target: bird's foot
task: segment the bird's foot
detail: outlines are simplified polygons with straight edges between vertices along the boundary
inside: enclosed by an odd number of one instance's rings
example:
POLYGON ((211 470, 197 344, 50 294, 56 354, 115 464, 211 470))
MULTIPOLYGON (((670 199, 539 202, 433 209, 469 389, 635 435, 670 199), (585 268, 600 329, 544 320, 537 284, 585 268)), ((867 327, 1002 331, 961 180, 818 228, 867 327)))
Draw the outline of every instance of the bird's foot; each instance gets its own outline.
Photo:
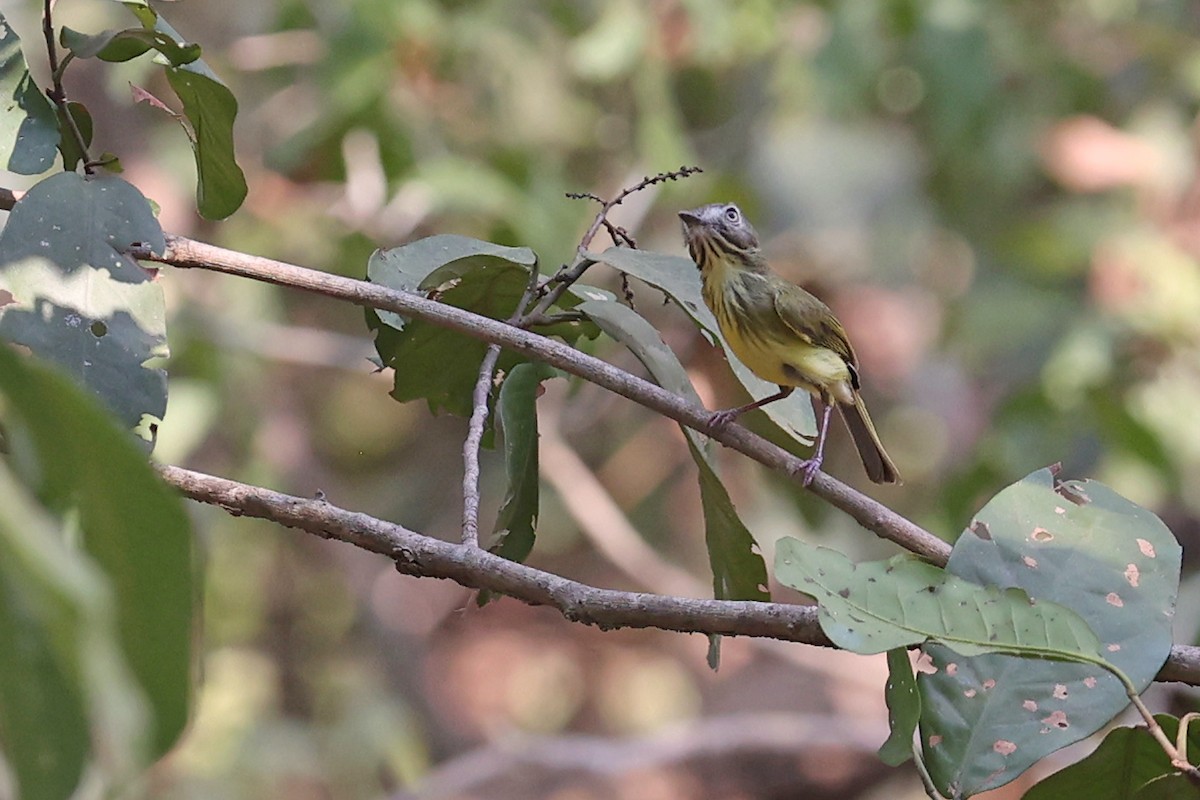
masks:
POLYGON ((822 464, 822 457, 814 457, 803 461, 790 471, 792 476, 802 476, 802 485, 806 487, 810 485, 822 464))
POLYGON ((713 412, 710 416, 708 421, 710 426, 714 428, 719 429, 726 427, 739 416, 741 409, 733 408, 713 412))

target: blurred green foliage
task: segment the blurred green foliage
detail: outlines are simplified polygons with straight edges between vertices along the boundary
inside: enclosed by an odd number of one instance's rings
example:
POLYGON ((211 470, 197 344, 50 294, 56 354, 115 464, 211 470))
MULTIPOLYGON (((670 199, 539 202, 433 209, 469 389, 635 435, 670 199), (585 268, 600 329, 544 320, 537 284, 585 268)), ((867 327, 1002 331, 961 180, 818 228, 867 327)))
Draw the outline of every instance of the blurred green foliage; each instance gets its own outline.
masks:
MULTIPOLYGON (((724 199, 740 202, 762 234, 775 267, 831 303, 858 348, 873 416, 907 484, 873 494, 949 539, 994 492, 1038 467, 1061 460, 1067 476, 1094 476, 1160 514, 1187 547, 1200 529, 1200 428, 1191 423, 1200 389, 1200 274, 1194 120, 1200 97, 1200 19, 1186 0, 745 2, 277 0, 252 6, 219 0, 171 5, 171 23, 196 42, 239 101, 238 155, 251 190, 242 211, 218 227, 193 218, 188 145, 147 108, 128 109, 127 80, 142 80, 137 63, 69 87, 93 112, 98 150, 118 153, 130 179, 161 206, 164 229, 264 255, 362 277, 371 251, 434 233, 456 233, 535 250, 547 271, 569 259, 595 209, 565 191, 612 192, 646 174, 698 162, 705 174, 631 197, 614 216, 647 248, 680 254, 675 210, 724 199)), ((207 684, 191 739, 162 769, 163 795, 293 796, 302 789, 366 798, 417 779, 436 763, 507 727, 624 733, 619 710, 644 676, 664 721, 705 713, 718 690, 681 638, 605 637, 501 603, 460 617, 466 594, 401 578, 377 560, 208 511, 207 684)), ((163 459, 364 510, 436 535, 456 536, 462 420, 429 416, 423 403, 395 404, 365 358, 371 352, 359 310, 217 275, 168 273, 171 398, 158 450, 163 459)), ((662 420, 584 385, 547 392, 568 443, 665 559, 705 576, 697 491, 684 444, 662 420)), ((889 553, 846 520, 738 458, 722 458, 726 485, 765 551, 783 534, 812 535, 853 555, 889 553)), ((535 564, 601 584, 627 586, 631 578, 596 555, 570 505, 544 493, 535 564)), ((661 328, 713 408, 738 399, 728 369, 684 318, 635 282, 638 309, 661 328)), ((61 0, 60 21, 78 29, 103 29, 103 2, 61 0)), ((833 475, 866 485, 840 430, 826 463, 833 475)), ((502 499, 500 454, 485 453, 485 521, 502 499)), ((599 353, 632 369, 631 356, 600 343, 599 353)), ((612 274, 596 266, 587 281, 614 287, 612 274)), ((737 708, 755 702, 748 679, 737 708)))

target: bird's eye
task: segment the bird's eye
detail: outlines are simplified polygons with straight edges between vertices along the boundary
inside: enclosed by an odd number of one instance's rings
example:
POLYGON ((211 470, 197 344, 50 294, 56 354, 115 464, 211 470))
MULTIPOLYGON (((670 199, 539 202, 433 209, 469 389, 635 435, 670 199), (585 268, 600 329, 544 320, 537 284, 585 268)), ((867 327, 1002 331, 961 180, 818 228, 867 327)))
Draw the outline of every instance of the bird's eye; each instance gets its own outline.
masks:
POLYGON ((737 223, 740 219, 740 212, 736 207, 731 205, 725 210, 724 217, 731 223, 737 223))

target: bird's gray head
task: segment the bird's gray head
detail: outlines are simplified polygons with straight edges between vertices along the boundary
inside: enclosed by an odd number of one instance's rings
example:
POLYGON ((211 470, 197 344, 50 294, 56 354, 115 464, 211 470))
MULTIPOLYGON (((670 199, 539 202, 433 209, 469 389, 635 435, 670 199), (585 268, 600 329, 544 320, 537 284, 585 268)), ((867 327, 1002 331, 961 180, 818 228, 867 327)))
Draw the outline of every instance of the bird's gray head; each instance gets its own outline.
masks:
POLYGON ((741 261, 758 254, 759 244, 757 233, 736 205, 731 203, 716 203, 689 210, 678 212, 683 224, 684 240, 694 261, 702 270, 709 257, 730 258, 741 261))

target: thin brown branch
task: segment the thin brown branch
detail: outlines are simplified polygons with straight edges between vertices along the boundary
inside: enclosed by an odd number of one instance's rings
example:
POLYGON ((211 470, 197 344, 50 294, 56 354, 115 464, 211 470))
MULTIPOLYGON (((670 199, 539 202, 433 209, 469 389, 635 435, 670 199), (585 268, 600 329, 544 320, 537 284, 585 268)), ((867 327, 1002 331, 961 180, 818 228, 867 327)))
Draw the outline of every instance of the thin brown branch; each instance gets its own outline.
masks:
POLYGON ((501 348, 496 344, 490 344, 482 360, 473 394, 473 409, 463 447, 464 472, 463 477, 463 499, 462 544, 470 546, 479 547, 480 470, 479 453, 488 415, 489 399, 495 369, 501 348))
MULTIPOLYGON (((374 284, 225 249, 169 234, 165 253, 158 255, 145 248, 135 248, 131 256, 179 267, 207 269, 294 288, 419 319, 510 349, 534 360, 541 361, 596 384, 699 431, 802 484, 799 467, 804 461, 739 425, 712 427, 710 411, 658 386, 557 341, 521 329, 517 327, 409 293, 374 284)), ((868 530, 942 566, 949 557, 950 545, 921 527, 825 473, 818 473, 807 489, 846 513, 868 530)))
POLYGON ((597 588, 502 558, 478 547, 442 541, 362 513, 344 510, 321 499, 301 498, 172 466, 158 468, 163 479, 193 500, 221 507, 230 514, 265 519, 330 539, 335 539, 390 558, 400 572, 416 576, 450 579, 466 587, 502 593, 531 604, 555 607, 568 619, 605 628, 635 627, 710 634, 759 636, 831 646, 819 627, 815 607, 768 603, 691 599, 597 588))
MULTIPOLYGON (((827 645, 811 608, 745 601, 692 600, 598 589, 512 562, 478 548, 441 542, 364 514, 340 510, 321 500, 306 500, 174 467, 162 467, 163 478, 194 500, 220 506, 232 514, 254 516, 344 541, 394 559, 398 569, 409 574, 450 579, 469 587, 497 591, 531 603, 555 606, 568 618, 607 627, 653 627, 683 632, 757 636, 827 645)), ((201 268, 255 279, 415 317, 505 347, 577 375, 697 430, 769 467, 791 476, 801 460, 736 424, 716 431, 708 423, 709 411, 611 365, 542 336, 415 295, 168 235, 166 253, 157 256, 146 248, 134 248, 133 256, 182 268, 201 268)), ((807 488, 871 531, 943 566, 949 556, 949 545, 893 511, 821 472, 807 488)), ((1155 680, 1200 685, 1200 647, 1175 645, 1155 680)), ((0 187, 0 210, 10 210, 23 193, 0 187)))
POLYGON ((88 146, 84 136, 69 108, 69 103, 63 84, 63 73, 70 56, 60 64, 52 19, 54 0, 44 0, 42 25, 53 87, 45 93, 59 110, 60 117, 66 124, 82 155, 85 172, 91 174, 94 166, 88 153, 88 146))
MULTIPOLYGON (((473 406, 467 435, 463 447, 464 470, 463 481, 463 503, 462 544, 479 547, 479 531, 480 482, 481 474, 479 458, 482 440, 488 417, 490 392, 493 384, 493 379, 501 349, 497 343, 490 343, 480 365, 477 380, 473 392, 473 406)), ((526 311, 536 296, 539 276, 537 269, 532 269, 522 296, 509 323, 525 328, 526 311)))
POLYGON ((601 203, 601 208, 588 230, 581 239, 578 249, 581 253, 586 252, 601 226, 607 227, 615 245, 620 245, 623 231, 619 232, 608 221, 607 214, 631 195, 657 184, 682 179, 703 171, 699 166, 682 166, 677 170, 659 173, 652 176, 647 176, 635 184, 622 190, 611 200, 603 201, 594 194, 574 195, 569 193, 567 197, 592 199, 601 203))

